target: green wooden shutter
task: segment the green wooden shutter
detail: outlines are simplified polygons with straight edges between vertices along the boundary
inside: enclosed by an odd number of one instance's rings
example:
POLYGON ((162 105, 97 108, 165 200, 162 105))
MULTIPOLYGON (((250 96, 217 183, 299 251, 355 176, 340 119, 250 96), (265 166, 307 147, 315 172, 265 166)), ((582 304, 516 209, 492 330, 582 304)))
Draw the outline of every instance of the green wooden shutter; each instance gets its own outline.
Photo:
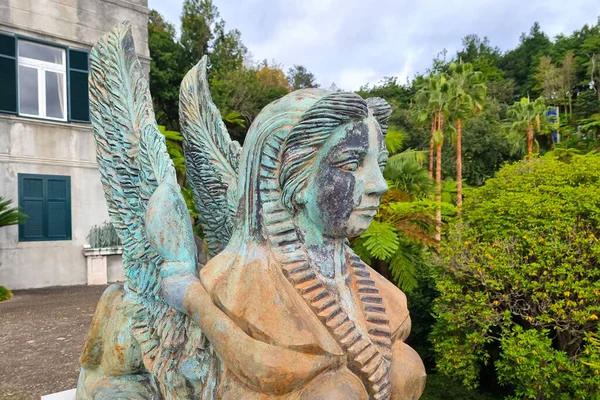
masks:
POLYGON ((16 38, 12 35, 0 33, 0 81, 1 85, 0 96, 0 112, 13 113, 17 114, 17 69, 16 46, 16 38))
POLYGON ((28 216, 24 224, 19 226, 19 241, 38 241, 71 240, 71 213, 70 190, 70 176, 54 176, 27 174, 19 174, 19 205, 24 213, 28 216))
POLYGON ((88 78, 89 70, 88 51, 69 49, 69 120, 77 122, 90 122, 88 87, 88 78))
POLYGON ((46 207, 47 213, 45 221, 46 223, 46 236, 48 240, 67 240, 71 238, 71 220, 70 197, 70 178, 64 176, 46 177, 46 207))
POLYGON ((27 216, 25 223, 19 226, 19 241, 33 241, 44 240, 44 179, 40 176, 25 174, 19 174, 19 205, 22 210, 27 216))

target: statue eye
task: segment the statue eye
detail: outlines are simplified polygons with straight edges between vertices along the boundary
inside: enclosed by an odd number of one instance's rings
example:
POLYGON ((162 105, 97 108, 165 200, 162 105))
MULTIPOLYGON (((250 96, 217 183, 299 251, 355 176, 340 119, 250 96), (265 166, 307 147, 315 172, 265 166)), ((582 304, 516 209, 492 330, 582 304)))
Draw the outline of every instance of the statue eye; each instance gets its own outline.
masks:
POLYGON ((386 167, 387 161, 382 161, 384 162, 380 162, 379 165, 381 172, 383 173, 386 167))
POLYGON ((356 160, 347 160, 349 161, 345 161, 338 164, 337 167, 345 171, 347 171, 352 172, 357 170, 359 166, 359 162, 356 160))

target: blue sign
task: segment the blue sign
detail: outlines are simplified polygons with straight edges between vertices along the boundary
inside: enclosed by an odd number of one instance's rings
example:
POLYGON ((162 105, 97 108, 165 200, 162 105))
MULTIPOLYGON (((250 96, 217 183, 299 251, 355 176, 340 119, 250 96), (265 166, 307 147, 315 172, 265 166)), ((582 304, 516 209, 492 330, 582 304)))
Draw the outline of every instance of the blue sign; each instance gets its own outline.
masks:
MULTIPOLYGON (((554 126, 558 126, 558 109, 551 109, 546 112, 546 117, 548 121, 554 124, 557 124, 554 126)), ((555 130, 551 132, 552 139, 554 143, 559 143, 560 137, 560 136, 557 130, 555 130)))

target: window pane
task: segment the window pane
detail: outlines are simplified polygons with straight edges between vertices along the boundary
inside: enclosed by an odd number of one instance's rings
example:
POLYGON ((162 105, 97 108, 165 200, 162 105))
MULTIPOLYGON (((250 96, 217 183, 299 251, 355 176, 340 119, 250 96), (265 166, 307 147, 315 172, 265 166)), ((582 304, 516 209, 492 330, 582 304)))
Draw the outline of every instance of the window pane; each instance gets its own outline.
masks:
POLYGON ((37 69, 21 66, 19 66, 19 112, 23 114, 39 115, 38 90, 38 73, 37 69))
POLYGON ((18 45, 19 49, 19 57, 25 57, 39 60, 63 65, 63 56, 64 50, 60 48, 42 45, 30 42, 24 41, 19 41, 18 45))
POLYGON ((65 116, 63 112, 65 99, 64 84, 65 74, 47 71, 45 72, 46 90, 46 117, 65 119, 65 116))

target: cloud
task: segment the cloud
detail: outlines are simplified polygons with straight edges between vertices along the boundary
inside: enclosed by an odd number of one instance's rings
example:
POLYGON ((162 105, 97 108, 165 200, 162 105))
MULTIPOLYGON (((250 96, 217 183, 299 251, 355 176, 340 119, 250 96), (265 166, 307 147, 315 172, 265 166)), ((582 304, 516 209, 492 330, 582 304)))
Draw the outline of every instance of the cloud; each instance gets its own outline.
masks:
MULTIPOLYGON (((333 83, 344 90, 354 90, 367 83, 373 84, 386 76, 398 76, 401 82, 428 68, 436 54, 446 48, 452 56, 461 46, 461 38, 472 33, 489 37, 492 44, 506 50, 517 46, 521 32, 526 32, 535 21, 539 21, 544 31, 552 37, 560 33, 570 34, 573 30, 581 28, 584 23, 595 23, 600 12, 596 2, 587 0, 572 0, 567 4, 562 0, 350 0, 213 0, 230 29, 240 29, 244 42, 256 60, 275 60, 288 68, 295 64, 303 64, 315 75, 324 88, 333 83)), ((178 24, 183 0, 149 0, 149 7, 157 10, 172 22, 178 24)))

